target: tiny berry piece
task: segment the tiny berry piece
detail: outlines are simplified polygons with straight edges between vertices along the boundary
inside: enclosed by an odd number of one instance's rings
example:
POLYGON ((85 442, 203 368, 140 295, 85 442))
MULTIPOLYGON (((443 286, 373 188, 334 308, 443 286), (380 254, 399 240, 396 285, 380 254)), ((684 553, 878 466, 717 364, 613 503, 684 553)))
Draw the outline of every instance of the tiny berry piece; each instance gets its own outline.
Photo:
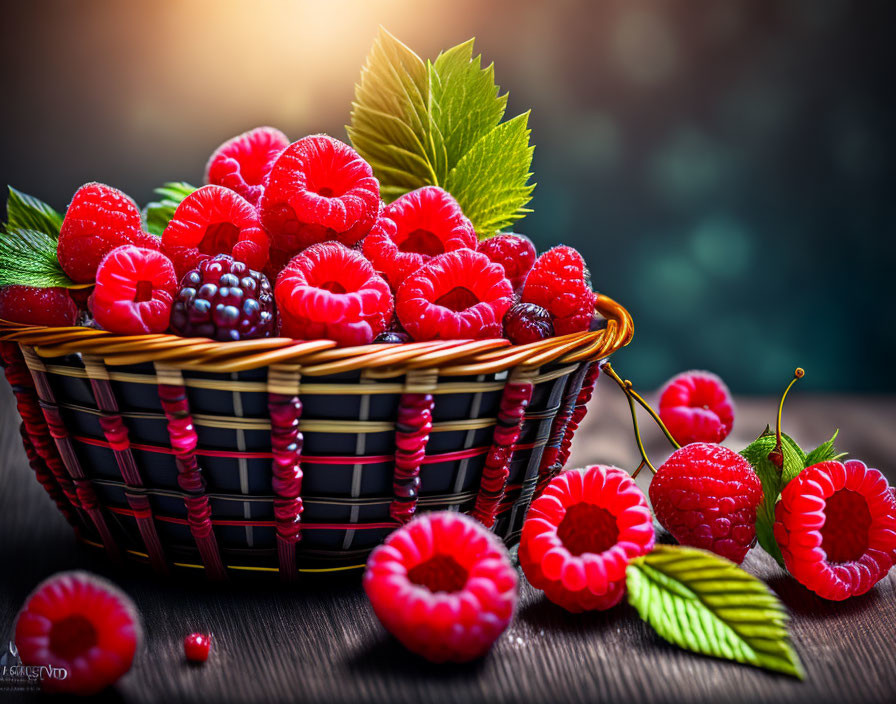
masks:
POLYGON ((94 694, 113 684, 130 669, 141 635, 141 628, 136 607, 129 597, 108 581, 86 572, 75 571, 56 574, 40 584, 25 601, 15 623, 15 643, 23 664, 31 666, 47 666, 66 669, 66 678, 44 678, 41 685, 48 691, 85 695, 94 694))
POLYGON ((202 261, 218 254, 227 254, 260 272, 267 265, 269 253, 269 240, 261 227, 254 207, 236 192, 222 186, 208 185, 200 188, 189 195, 179 204, 164 231, 161 240, 162 249, 174 264, 179 279, 202 261))
POLYGON ((387 280, 394 291, 406 277, 417 270, 434 256, 462 248, 475 249, 477 240, 473 225, 463 213, 456 200, 443 189, 435 186, 426 186, 410 192, 398 198, 385 208, 382 216, 363 242, 363 254, 372 262, 376 270, 387 280))
POLYGON ((694 370, 679 374, 667 381, 660 392, 659 413, 661 419, 677 442, 682 445, 698 442, 718 443, 724 440, 732 429, 734 418, 734 404, 729 390, 721 378, 711 372, 694 370))
POLYGON ((258 204, 274 162, 280 154, 289 144, 289 139, 280 131, 271 127, 258 127, 232 138, 219 146, 212 154, 206 167, 205 183, 223 186, 236 192, 254 206, 258 204))
POLYGON ((503 322, 504 336, 514 344, 521 345, 552 337, 554 333, 553 323, 550 315, 543 307, 530 303, 517 303, 510 307, 504 317, 503 322))
POLYGON ((462 513, 445 511, 422 514, 392 533, 370 556, 363 579, 364 589, 379 620, 406 648, 434 662, 465 662, 484 655, 511 622, 518 598, 518 579, 504 545, 478 522, 462 513))
POLYGON ((313 244, 336 240, 348 246, 354 246, 368 233, 380 214, 381 204, 379 186, 370 166, 349 146, 327 135, 319 134, 306 137, 289 145, 275 161, 259 204, 260 219, 271 240, 271 274, 275 276, 292 257, 313 244))
POLYGON ((75 283, 93 283, 98 265, 107 253, 116 247, 126 244, 133 244, 158 249, 159 245, 157 238, 148 239, 144 236, 140 211, 133 199, 117 189, 103 184, 93 182, 84 185, 78 189, 66 211, 59 235, 57 255, 61 267, 75 283))
POLYGON ((384 331, 393 314, 393 298, 387 283, 374 270, 372 265, 357 251, 335 242, 328 242, 311 246, 294 258, 278 277, 274 290, 276 303, 280 316, 282 334, 297 339, 332 339, 342 345, 362 345, 371 343, 378 334, 384 331))
POLYGON ((203 633, 194 632, 186 636, 184 640, 184 649, 186 658, 191 662, 202 663, 206 661, 210 653, 211 645, 211 637, 203 633))
POLYGON ((398 331, 386 331, 379 334, 372 342, 379 344, 381 343, 386 344, 386 343, 393 344, 410 342, 411 340, 410 336, 406 333, 398 331))
POLYGON ((501 266, 493 263, 486 256, 471 249, 459 249, 437 256, 403 281, 396 295, 396 314, 403 327, 414 340, 421 341, 436 339, 479 339, 500 337, 502 330, 502 318, 512 303, 513 290, 501 266))
POLYGON ((649 495, 658 521, 679 543, 712 551, 740 565, 756 538, 755 525, 757 508, 763 497, 761 482, 748 461, 739 454, 723 446, 709 443, 693 443, 676 450, 658 470, 649 487, 649 495))
POLYGON ((494 262, 502 266, 514 289, 519 288, 524 282, 536 259, 537 254, 535 246, 529 238, 515 233, 503 233, 478 242, 477 250, 487 256, 494 262))
POLYGON ((100 264, 97 272, 95 289, 89 300, 89 306, 95 320, 103 329, 120 334, 163 333, 168 327, 174 294, 178 290, 174 267, 170 260, 161 252, 125 244, 109 252, 100 264))
POLYGON ((805 469, 785 486, 775 509, 774 536, 780 548, 788 571, 802 584, 823 598, 838 601, 865 593, 886 576, 896 560, 896 500, 886 479, 877 469, 869 468, 862 461, 850 460, 845 462, 826 461, 805 469))
POLYGON ((624 597, 626 567, 631 559, 647 553, 654 547, 655 535, 651 516, 645 497, 626 471, 613 467, 595 465, 582 469, 569 470, 554 477, 539 498, 532 503, 523 526, 519 551, 520 566, 532 586, 543 591, 549 600, 571 612, 609 609, 624 597))
POLYGON ((0 286, 0 319, 30 325, 43 325, 53 327, 65 327, 74 325, 78 315, 78 307, 65 288, 56 287, 40 288, 20 285, 0 286))
POLYGON ((520 300, 527 303, 533 303, 544 308, 551 314, 556 334, 563 335, 588 330, 593 318, 596 296, 590 287, 589 276, 581 255, 573 248, 562 245, 553 248, 539 257, 526 278, 520 300))

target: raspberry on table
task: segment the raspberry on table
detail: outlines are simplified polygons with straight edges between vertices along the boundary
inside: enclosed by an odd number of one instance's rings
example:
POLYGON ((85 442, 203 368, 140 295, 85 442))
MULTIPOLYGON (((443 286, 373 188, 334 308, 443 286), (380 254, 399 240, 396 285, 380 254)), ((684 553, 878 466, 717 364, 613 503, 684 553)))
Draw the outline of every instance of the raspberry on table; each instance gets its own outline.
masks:
POLYGON ((354 246, 368 233, 380 214, 381 206, 379 186, 370 166, 349 145, 326 135, 319 134, 306 137, 291 144, 278 157, 271 170, 266 188, 259 204, 260 219, 271 240, 272 275, 276 274, 295 255, 313 244, 336 240, 348 246, 354 246))
POLYGON ((376 615, 386 629, 408 649, 434 662, 465 662, 484 655, 510 623, 518 600, 518 579, 504 545, 478 522, 461 513, 444 511, 422 514, 394 532, 370 555, 363 580, 364 587, 376 615))
POLYGON ((65 327, 74 325, 79 315, 78 306, 69 294, 67 289, 59 287, 41 288, 19 285, 0 286, 0 319, 30 325, 43 325, 53 327, 65 327))
POLYGON ((57 574, 44 581, 29 595, 16 620, 14 637, 19 656, 25 665, 64 668, 68 675, 63 678, 44 677, 41 682, 44 690, 82 695, 95 694, 114 683, 129 670, 141 637, 141 629, 137 609, 129 597, 108 581, 86 572, 72 571, 57 574))
POLYGON ((463 213, 456 200, 443 189, 435 186, 426 186, 403 195, 386 207, 381 218, 364 240, 363 253, 373 264, 376 270, 388 281, 394 292, 406 277, 417 270, 434 256, 462 248, 476 249, 477 238, 473 225, 463 213))
POLYGON ((681 544, 709 550, 740 565, 756 538, 755 525, 757 508, 763 497, 761 482, 748 461, 738 453, 720 445, 708 443, 693 443, 676 450, 658 470, 650 484, 649 495, 657 520, 681 544))
POLYGON ((732 429, 734 418, 734 404, 729 390, 721 378, 711 372, 693 370, 676 375, 665 384, 660 392, 659 413, 661 419, 677 442, 682 445, 697 442, 718 443, 725 439, 732 429))
POLYGON ((187 660, 194 663, 202 663, 208 660, 211 648, 211 637, 203 633, 194 632, 188 635, 184 638, 184 649, 187 660))
POLYGON ((283 335, 299 339, 332 339, 342 345, 362 345, 371 343, 378 334, 384 331, 393 314, 393 298, 388 285, 361 253, 336 242, 328 242, 314 245, 292 259, 277 279, 274 290, 283 335))
POLYGON ((255 270, 261 271, 267 263, 269 252, 269 241, 258 220, 255 208, 236 192, 223 186, 207 185, 198 189, 186 197, 177 207, 161 238, 162 249, 174 264, 179 279, 202 261, 218 254, 228 254, 255 270))
POLYGON ((254 206, 258 204, 275 160, 289 144, 289 139, 280 131, 272 127, 263 126, 247 131, 223 143, 213 152, 206 166, 205 183, 223 186, 236 192, 254 206))
POLYGON ((541 255, 536 261, 526 279, 521 296, 521 302, 536 304, 544 308, 551 314, 556 334, 561 335, 588 330, 593 318, 596 296, 590 286, 588 273, 581 255, 571 247, 560 245, 541 255))
POLYGON ((503 320, 503 326, 504 336, 514 344, 521 345, 552 337, 554 333, 553 323, 550 315, 543 307, 530 303, 517 303, 510 307, 505 314, 503 320))
POLYGON ((172 262, 161 252, 125 244, 109 252, 100 264, 96 277, 96 286, 89 300, 89 307, 97 324, 107 331, 123 334, 163 333, 168 327, 173 298, 177 290, 177 280, 172 262))
POLYGON ((807 468, 785 486, 775 510, 774 534, 789 573, 806 587, 823 598, 837 601, 865 593, 886 576, 896 560, 896 500, 886 479, 877 469, 869 468, 861 461, 849 460, 845 462, 826 461, 807 468))
POLYGON ((57 256, 62 269, 75 283, 93 283, 99 263, 107 253, 116 247, 126 244, 135 244, 154 249, 159 249, 159 240, 143 232, 140 210, 133 199, 117 189, 100 183, 92 182, 81 186, 75 194, 65 214, 61 228, 57 248, 57 256))
POLYGON ((415 341, 439 339, 479 339, 500 337, 502 330, 502 318, 513 301, 513 290, 501 266, 493 263, 486 256, 471 249, 458 249, 435 257, 403 281, 396 294, 396 315, 404 328, 415 341))
POLYGON ((171 330, 177 334, 189 337, 205 337, 221 341, 233 341, 269 337, 273 332, 275 320, 273 290, 265 275, 252 269, 225 253, 202 261, 197 268, 188 272, 183 278, 171 312, 171 330))
POLYGON ((503 233, 483 240, 478 243, 477 250, 489 257, 492 261, 501 265, 515 290, 523 284, 537 257, 536 249, 530 238, 514 233, 503 233))
POLYGON ((549 600, 571 612, 609 609, 624 597, 626 567, 631 559, 647 553, 654 547, 655 535, 651 516, 645 497, 628 473, 616 467, 594 465, 586 468, 565 471, 554 478, 539 498, 532 503, 523 526, 519 551, 520 566, 532 586, 543 591, 549 600))

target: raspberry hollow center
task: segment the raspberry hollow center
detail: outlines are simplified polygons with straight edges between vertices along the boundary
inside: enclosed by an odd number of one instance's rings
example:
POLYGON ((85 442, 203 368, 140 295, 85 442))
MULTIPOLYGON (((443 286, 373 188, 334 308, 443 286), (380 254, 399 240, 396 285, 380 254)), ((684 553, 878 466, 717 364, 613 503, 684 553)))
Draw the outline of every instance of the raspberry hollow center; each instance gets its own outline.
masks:
POLYGON ((70 660, 84 654, 98 643, 97 633, 92 623, 85 617, 79 614, 74 614, 52 624, 49 636, 49 645, 51 652, 63 659, 70 660))
POLYGON ((340 294, 346 293, 345 287, 339 282, 334 280, 330 280, 319 284, 318 288, 324 289, 333 293, 340 294))
POLYGON ((231 223, 225 222, 211 224, 207 227, 204 235, 198 246, 199 251, 203 253, 213 255, 221 253, 230 253, 237 242, 239 237, 240 228, 231 223))
POLYGON ((452 289, 447 293, 438 298, 435 302, 438 305, 449 309, 456 312, 460 312, 472 307, 480 302, 477 296, 467 288, 462 286, 459 286, 452 289))
POLYGON ((408 571, 408 579, 414 584, 425 587, 434 593, 439 592, 454 592, 461 591, 465 586, 469 572, 452 557, 446 554, 436 554, 427 560, 415 566, 408 571))
POLYGON ((586 553, 599 554, 609 549, 617 543, 619 532, 615 516, 609 511, 601 507, 584 502, 569 507, 558 527, 557 535, 564 546, 572 555, 577 556, 586 553))
POLYGON ((399 248, 400 252, 417 253, 425 255, 434 256, 444 253, 444 247, 442 241, 434 234, 430 231, 425 229, 416 229, 410 233, 406 239, 400 243, 399 248))
POLYGON ((868 535, 872 520, 871 514, 866 501, 862 495, 849 489, 841 489, 828 498, 825 507, 825 523, 821 529, 822 541, 822 548, 826 553, 828 561, 834 563, 848 563, 859 559, 868 548, 868 535))
POLYGON ((153 288, 153 282, 146 280, 139 280, 136 285, 134 300, 135 303, 146 302, 152 300, 153 288))

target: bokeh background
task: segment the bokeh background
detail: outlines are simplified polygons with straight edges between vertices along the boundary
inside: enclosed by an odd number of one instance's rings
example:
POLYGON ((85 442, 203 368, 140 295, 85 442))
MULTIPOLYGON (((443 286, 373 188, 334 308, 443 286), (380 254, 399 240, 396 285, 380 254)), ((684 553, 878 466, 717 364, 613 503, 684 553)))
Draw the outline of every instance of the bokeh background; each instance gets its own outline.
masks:
POLYGON ((0 23, 3 99, 0 110, 1 180, 63 208, 82 182, 102 179, 145 203, 165 180, 199 182, 207 155, 224 139, 258 124, 273 124, 294 138, 321 131, 343 138, 355 80, 380 23, 426 58, 473 35, 487 62, 495 61, 498 82, 510 93, 509 115, 531 108, 537 183, 532 214, 518 226, 543 249, 560 241, 580 248, 590 264, 595 287, 626 303, 636 319, 635 342, 618 357, 617 366, 645 389, 688 367, 709 368, 721 374, 736 392, 759 393, 781 389, 798 363, 809 370, 803 387, 836 391, 896 391, 893 277, 896 219, 894 185, 894 2, 870 0, 554 0, 543 2, 460 0, 171 0, 32 0, 3 3, 0 23))

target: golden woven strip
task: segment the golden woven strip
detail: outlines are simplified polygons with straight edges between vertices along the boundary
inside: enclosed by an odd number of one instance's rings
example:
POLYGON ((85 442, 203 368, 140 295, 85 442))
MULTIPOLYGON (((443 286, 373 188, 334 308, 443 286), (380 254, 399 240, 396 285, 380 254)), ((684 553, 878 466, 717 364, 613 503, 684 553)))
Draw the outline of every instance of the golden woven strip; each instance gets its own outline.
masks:
POLYGON ((14 341, 34 347, 39 355, 46 358, 75 353, 98 355, 109 367, 148 362, 164 362, 167 367, 196 371, 230 373, 275 365, 301 365, 303 378, 357 370, 380 372, 376 379, 400 375, 409 369, 438 369, 440 377, 489 374, 520 366, 536 368, 552 363, 568 364, 604 358, 629 343, 633 334, 632 318, 625 308, 610 298, 599 294, 595 310, 608 320, 606 329, 571 334, 514 347, 505 339, 469 341, 438 341, 392 345, 377 344, 338 349, 330 340, 296 341, 285 337, 225 343, 195 338, 184 338, 168 334, 124 336, 84 327, 47 328, 0 321, 0 341, 14 341))

